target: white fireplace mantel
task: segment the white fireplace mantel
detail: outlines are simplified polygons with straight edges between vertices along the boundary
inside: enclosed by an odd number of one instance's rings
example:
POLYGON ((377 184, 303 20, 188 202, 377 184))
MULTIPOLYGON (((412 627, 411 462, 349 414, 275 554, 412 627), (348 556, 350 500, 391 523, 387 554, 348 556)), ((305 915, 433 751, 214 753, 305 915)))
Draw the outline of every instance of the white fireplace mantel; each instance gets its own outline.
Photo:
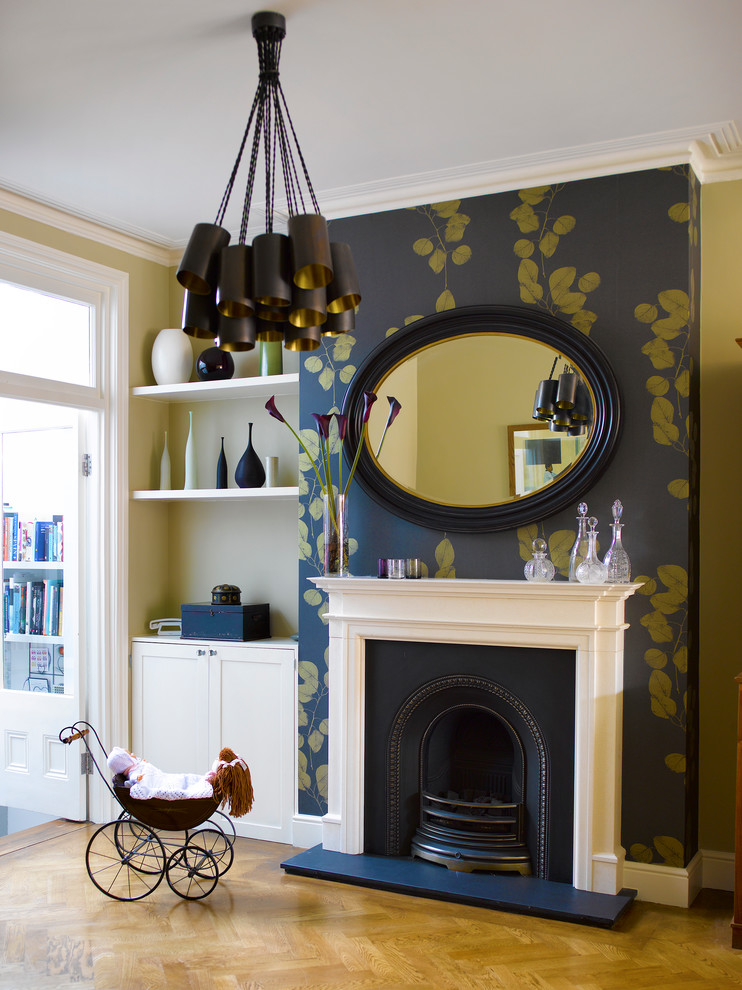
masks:
POLYGON ((328 813, 323 819, 323 848, 352 855, 363 853, 364 791, 365 641, 385 640, 565 649, 576 655, 573 882, 577 889, 614 894, 622 889, 624 854, 620 839, 623 663, 624 604, 640 585, 585 585, 565 582, 535 583, 516 581, 454 579, 384 580, 369 577, 311 578, 315 585, 329 594, 329 704, 328 813))

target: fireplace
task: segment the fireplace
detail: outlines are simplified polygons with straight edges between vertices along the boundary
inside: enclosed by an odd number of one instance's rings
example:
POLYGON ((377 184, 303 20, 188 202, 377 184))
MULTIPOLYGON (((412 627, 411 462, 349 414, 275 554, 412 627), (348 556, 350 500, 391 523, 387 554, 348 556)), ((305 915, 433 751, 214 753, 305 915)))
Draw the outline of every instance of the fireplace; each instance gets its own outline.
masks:
POLYGON ((466 862, 471 835, 450 835, 450 823, 469 819, 466 830, 490 839, 496 834, 515 854, 509 864, 506 850, 496 848, 493 872, 507 870, 525 903, 537 884, 616 896, 622 889, 624 852, 620 843, 621 744, 624 604, 637 585, 534 584, 523 581, 445 580, 387 581, 369 578, 321 578, 314 582, 329 593, 330 675, 328 811, 323 820, 322 851, 342 854, 349 876, 363 857, 370 855, 384 864, 410 860, 443 874, 455 874, 473 886, 485 882, 486 858, 498 843, 483 840, 473 854, 474 873, 443 868, 466 862), (445 862, 416 858, 420 850, 430 853, 430 834, 437 839, 445 862), (484 753, 475 754, 470 742, 484 736, 484 753), (476 815, 477 797, 490 808, 476 815), (470 818, 489 818, 479 827, 470 818), (494 785, 481 785, 488 774, 494 785))
POLYGON ((509 725, 484 707, 448 702, 448 709, 428 727, 421 740, 418 794, 419 804, 418 824, 410 845, 411 856, 463 871, 515 871, 523 875, 532 875, 532 862, 526 841, 525 764, 522 745, 517 737, 512 739, 509 725))

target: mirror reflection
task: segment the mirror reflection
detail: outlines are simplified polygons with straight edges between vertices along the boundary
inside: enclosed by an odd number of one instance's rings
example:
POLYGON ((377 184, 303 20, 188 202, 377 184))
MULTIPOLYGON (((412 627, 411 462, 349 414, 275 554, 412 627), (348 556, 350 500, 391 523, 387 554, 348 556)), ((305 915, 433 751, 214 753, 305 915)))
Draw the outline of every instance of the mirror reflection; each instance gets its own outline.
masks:
POLYGON ((545 343, 511 334, 485 332, 450 337, 427 346, 405 357, 372 387, 381 400, 374 405, 368 426, 368 451, 376 465, 393 484, 424 500, 444 505, 470 508, 502 504, 549 487, 564 476, 578 462, 589 443, 592 419, 592 397, 583 431, 555 432, 553 424, 533 420, 535 394, 541 381, 564 372, 582 372, 545 343), (376 455, 388 413, 387 395, 397 397, 403 408, 384 441, 378 461, 376 455))

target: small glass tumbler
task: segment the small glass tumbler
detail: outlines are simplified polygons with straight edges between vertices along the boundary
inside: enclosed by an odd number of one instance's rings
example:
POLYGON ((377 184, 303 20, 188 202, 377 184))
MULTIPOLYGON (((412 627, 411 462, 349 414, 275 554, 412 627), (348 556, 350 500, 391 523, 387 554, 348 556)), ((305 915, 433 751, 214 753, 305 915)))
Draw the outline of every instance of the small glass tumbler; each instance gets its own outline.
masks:
POLYGON ((405 563, 405 574, 406 578, 414 579, 418 579, 422 577, 422 564, 420 558, 408 558, 405 563))
POLYGON ((387 576, 391 579, 405 579, 405 566, 406 562, 404 558, 387 558, 387 576))
POLYGON ((378 578, 382 579, 386 579, 388 576, 388 563, 387 558, 378 558, 377 563, 377 574, 378 578))

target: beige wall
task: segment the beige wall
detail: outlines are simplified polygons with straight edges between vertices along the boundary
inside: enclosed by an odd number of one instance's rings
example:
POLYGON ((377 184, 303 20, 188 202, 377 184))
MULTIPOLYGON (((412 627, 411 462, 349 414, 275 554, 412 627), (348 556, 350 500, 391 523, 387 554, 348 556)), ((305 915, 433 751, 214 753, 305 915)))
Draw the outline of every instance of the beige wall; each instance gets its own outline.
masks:
POLYGON ((739 288, 742 277, 742 253, 739 238, 742 227, 742 181, 704 185, 701 197, 701 321, 700 608, 700 848, 730 852, 733 848, 736 735, 736 675, 742 671, 742 585, 737 558, 742 548, 742 444, 730 419, 742 395, 742 351, 734 339, 742 336, 742 308, 739 303, 739 288))

